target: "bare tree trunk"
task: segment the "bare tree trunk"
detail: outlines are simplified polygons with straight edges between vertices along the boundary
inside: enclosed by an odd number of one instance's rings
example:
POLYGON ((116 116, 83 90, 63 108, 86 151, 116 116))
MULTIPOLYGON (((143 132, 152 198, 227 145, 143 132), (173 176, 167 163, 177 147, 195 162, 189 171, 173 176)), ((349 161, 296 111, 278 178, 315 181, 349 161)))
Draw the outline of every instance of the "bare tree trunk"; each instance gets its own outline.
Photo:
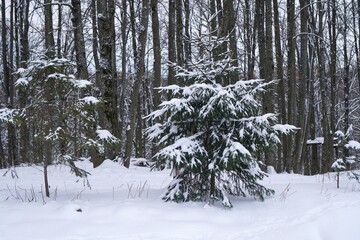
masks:
MULTIPOLYGON (((92 52, 96 71, 95 74, 95 83, 97 92, 96 95, 97 97, 104 91, 103 84, 101 81, 100 66, 100 62, 98 53, 99 47, 98 37, 97 18, 97 7, 96 0, 91 0, 91 8, 92 30, 92 52)), ((103 161, 103 160, 99 153, 96 149, 92 149, 89 153, 94 167, 99 166, 103 161)), ((98 110, 98 115, 99 125, 104 126, 105 124, 105 118, 103 115, 102 110, 98 110)), ((75 29, 73 34, 81 34, 82 25, 78 25, 78 24, 82 24, 80 18, 74 19, 78 27, 75 33, 75 29)), ((81 74, 86 74, 84 68, 85 67, 87 71, 87 65, 83 65, 83 63, 77 63, 78 71, 81 71, 81 74)), ((81 5, 80 0, 75 0, 74 4, 77 5, 76 9, 73 9, 74 13, 77 12, 81 13, 81 6, 75 1, 79 1, 81 5)), ((79 52, 77 52, 78 57, 83 58, 83 54, 87 53, 83 53, 80 46, 79 52)), ((90 131, 95 131, 98 126, 94 125, 90 131)), ((78 43, 80 44, 81 40, 80 39, 78 43)))
POLYGON ((300 129, 296 135, 296 146, 295 150, 296 154, 294 167, 294 171, 298 173, 302 173, 303 172, 305 153, 306 141, 308 126, 308 115, 306 109, 308 109, 308 102, 306 94, 308 79, 308 28, 309 12, 308 14, 309 0, 300 0, 300 7, 301 10, 300 15, 300 37, 301 41, 300 46, 299 69, 300 74, 299 81, 298 107, 298 118, 297 125, 300 129))
MULTIPOLYGON (((272 9, 272 4, 271 0, 267 0, 265 6, 265 59, 264 71, 265 75, 263 77, 267 83, 273 80, 274 72, 273 49, 273 25, 272 16, 273 18, 272 9)), ((264 113, 274 113, 274 100, 273 102, 274 90, 272 86, 268 90, 264 95, 264 113)), ((270 149, 265 152, 265 161, 266 165, 275 167, 275 155, 274 150, 270 149)))
MULTIPOLYGON (((336 45, 336 16, 335 1, 330 2, 330 0, 327 3, 329 23, 328 25, 330 42, 330 64, 329 68, 330 80, 330 89, 328 88, 327 84, 323 83, 322 91, 323 111, 323 130, 324 138, 323 153, 322 172, 327 172, 331 171, 331 165, 334 160, 333 138, 333 134, 335 129, 335 123, 334 125, 335 117, 335 93, 336 85, 335 87, 336 75, 336 57, 337 52, 336 45), (330 91, 330 95, 329 110, 327 104, 327 95, 330 91)), ((325 81, 325 74, 322 81, 325 81)), ((322 63, 325 64, 325 62, 322 63)))
MULTIPOLYGON (((55 58, 55 45, 53 27, 53 22, 52 17, 53 19, 52 8, 52 0, 44 0, 45 25, 45 54, 49 60, 55 58)), ((49 187, 48 180, 48 174, 47 170, 48 166, 52 163, 52 142, 42 141, 39 144, 40 151, 40 155, 39 155, 41 163, 43 163, 44 167, 44 175, 45 191, 46 197, 50 197, 49 187)), ((47 128, 43 129, 45 133, 49 133, 50 130, 47 128)), ((48 127, 52 125, 51 123, 48 123, 48 127)), ((51 101, 51 99, 46 99, 47 101, 51 101)), ((46 74, 52 74, 50 72, 46 74)))
POLYGON ((128 38, 127 29, 128 24, 127 9, 127 0, 122 0, 121 19, 122 20, 121 25, 122 54, 121 61, 121 75, 120 92, 119 109, 120 119, 119 128, 121 145, 120 146, 121 156, 123 152, 124 137, 125 115, 125 104, 126 90, 128 85, 127 68, 126 63, 127 65, 127 42, 128 38))
MULTIPOLYGON (((257 40, 259 52, 259 68, 260 78, 265 78, 266 72, 265 73, 266 66, 265 68, 266 62, 266 48, 265 27, 265 4, 264 6, 265 1, 261 0, 256 0, 255 11, 255 17, 257 20, 256 29, 257 27, 257 40)), ((265 107, 265 100, 263 97, 263 107, 265 107)), ((265 108, 264 111, 266 110, 265 108)))
MULTIPOLYGON (((232 66, 237 67, 239 66, 238 59, 236 39, 237 39, 236 32, 236 16, 233 1, 231 0, 224 0, 223 7, 224 15, 226 16, 223 21, 224 36, 228 36, 229 38, 228 49, 227 49, 230 53, 230 57, 232 66)), ((234 84, 237 80, 238 82, 239 78, 238 74, 234 73, 230 76, 228 84, 234 84)))
MULTIPOLYGON (((218 28, 217 19, 216 17, 212 17, 210 24, 212 36, 216 37, 218 34, 218 28)), ((210 3, 209 4, 210 12, 211 16, 216 16, 217 13, 216 4, 215 0, 209 0, 210 3)))
MULTIPOLYGON (((354 43, 356 59, 356 63, 357 77, 358 85, 360 89, 360 58, 359 47, 360 41, 359 43, 360 38, 358 38, 358 34, 360 33, 360 29, 356 30, 356 20, 358 20, 359 23, 360 21, 360 15, 357 19, 356 17, 356 7, 355 2, 356 1, 352 0, 352 13, 353 19, 352 26, 354 34, 354 43)), ((358 4, 360 4, 358 0, 358 4)), ((360 9, 359 12, 360 14, 360 9)), ((360 28, 360 26, 358 27, 360 28)))
POLYGON ((136 129, 136 118, 137 114, 141 114, 142 113, 137 113, 138 105, 139 104, 138 99, 140 88, 142 82, 144 77, 145 67, 145 55, 147 36, 148 21, 149 9, 149 0, 142 1, 141 19, 139 33, 138 37, 139 41, 138 49, 137 54, 138 59, 136 61, 137 65, 135 66, 136 76, 132 94, 131 98, 130 119, 130 123, 127 129, 127 140, 125 148, 124 163, 125 167, 129 168, 130 164, 130 160, 132 152, 133 146, 133 142, 136 129))
MULTIPOLYGON (((6 166, 4 149, 3 144, 2 136, 0 133, 0 169, 5 168, 6 166)), ((2 132, 2 127, 0 123, 0 132, 2 132)))
MULTIPOLYGON (((99 92, 103 91, 103 89, 101 85, 100 74, 100 63, 98 53, 99 45, 98 40, 97 17, 97 13, 96 0, 91 0, 91 6, 92 26, 92 49, 94 61, 96 72, 96 85, 98 89, 99 92)), ((101 118, 100 121, 101 123, 101 118)))
MULTIPOLYGON (((343 20, 344 21, 343 26, 343 41, 344 63, 344 71, 343 75, 344 89, 344 106, 345 110, 344 117, 344 132, 347 132, 349 128, 350 124, 350 104, 349 100, 350 98, 350 84, 349 75, 350 67, 348 53, 348 32, 349 30, 347 16, 347 3, 343 0, 344 11, 343 20)), ((344 150, 344 158, 348 157, 349 152, 345 147, 344 150)))
POLYGON ((176 13, 175 0, 169 0, 169 15, 168 36, 168 60, 170 65, 168 67, 168 85, 171 85, 176 83, 175 76, 175 70, 173 66, 171 65, 176 63, 176 49, 175 38, 176 34, 175 25, 175 19, 176 13))
POLYGON ((246 79, 250 79, 254 78, 253 76, 254 68, 253 70, 252 59, 254 58, 252 55, 252 34, 250 26, 250 20, 251 12, 250 7, 249 0, 245 0, 245 5, 244 24, 244 37, 245 41, 246 57, 246 79))
MULTIPOLYGON (((14 102, 15 98, 14 79, 14 73, 13 75, 14 69, 14 28, 15 30, 14 15, 15 17, 14 11, 16 7, 16 1, 11 1, 10 9, 10 13, 9 40, 9 55, 8 62, 9 60, 8 66, 10 75, 9 76, 9 80, 8 89, 9 95, 7 96, 8 102, 8 108, 12 109, 15 107, 14 102)), ((16 131, 14 123, 8 123, 8 147, 9 163, 13 166, 18 164, 17 154, 17 150, 16 131)))
MULTIPOLYGON (((13 88, 13 77, 11 73, 12 70, 11 67, 13 59, 11 51, 13 50, 13 43, 9 43, 7 37, 8 32, 6 22, 6 4, 4 0, 2 0, 1 4, 2 24, 2 52, 3 74, 3 81, 5 93, 7 107, 11 109, 13 106, 14 89, 13 88), (10 53, 8 56, 8 49, 10 53)), ((14 127, 12 123, 8 123, 7 128, 8 139, 7 153, 8 151, 7 162, 7 166, 13 166, 15 160, 14 156, 15 154, 14 150, 15 140, 15 131, 14 127)), ((13 23, 12 24, 13 16, 13 1, 10 7, 11 7, 10 18, 11 18, 10 22, 11 26, 10 27, 10 31, 9 35, 13 33, 11 28, 13 23)), ((9 41, 13 41, 12 37, 11 35, 9 41)))
POLYGON ((190 4, 189 0, 184 0, 185 19, 185 24, 184 28, 185 34, 185 44, 184 48, 185 58, 185 66, 189 66, 188 65, 191 60, 191 44, 190 40, 191 36, 190 23, 190 4))
MULTIPOLYGON (((329 27, 330 49, 330 80, 331 78, 330 87, 330 129, 332 137, 333 137, 333 133, 335 132, 335 116, 336 98, 336 94, 335 94, 337 86, 336 85, 336 76, 337 54, 337 35, 336 30, 337 28, 336 23, 337 11, 336 4, 336 0, 328 0, 328 14, 330 19, 330 15, 331 16, 329 27), (330 8, 331 10, 331 15, 330 12, 330 8)), ((329 171, 331 166, 332 162, 333 159, 329 159, 329 166, 327 166, 329 171)))
MULTIPOLYGON (((20 67, 27 68, 28 62, 30 57, 29 42, 29 12, 30 0, 26 0, 24 1, 20 1, 18 15, 19 22, 18 26, 19 30, 18 29, 20 41, 20 67)), ((29 127, 26 122, 22 122, 20 128, 20 136, 19 140, 20 150, 20 162, 24 163, 29 161, 27 160, 31 158, 29 155, 30 143, 30 138, 29 127)), ((23 89, 18 89, 19 107, 23 109, 26 105, 28 100, 28 93, 23 89)))
POLYGON ((329 113, 327 102, 327 98, 328 92, 325 71, 325 56, 324 47, 325 43, 323 39, 323 33, 324 29, 323 20, 325 12, 324 7, 322 2, 318 2, 318 17, 319 15, 318 24, 318 32, 319 38, 316 38, 317 53, 318 57, 319 69, 319 76, 321 95, 321 99, 322 103, 321 107, 322 121, 321 121, 323 133, 324 140, 321 167, 321 172, 323 173, 328 171, 330 163, 332 159, 333 143, 330 126, 328 115, 329 113))
MULTIPOLYGON (((279 19, 278 4, 278 0, 273 0, 274 18, 275 49, 276 53, 276 74, 279 81, 277 90, 278 96, 277 101, 279 108, 280 120, 283 125, 287 122, 286 106, 285 87, 284 79, 283 62, 283 57, 281 43, 280 23, 279 19)), ((286 167, 286 162, 289 156, 288 147, 287 137, 282 135, 282 152, 280 153, 280 157, 281 161, 278 161, 277 172, 283 172, 286 167)))
POLYGON ((44 168, 43 166, 44 181, 45 195, 46 197, 50 197, 49 183, 48 178, 48 164, 45 163, 44 168))
MULTIPOLYGON (((288 109, 287 113, 288 115, 287 120, 289 124, 296 125, 296 116, 297 112, 296 99, 296 85, 295 62, 295 50, 296 46, 294 36, 295 38, 295 0, 287 0, 287 36, 288 50, 287 73, 287 79, 289 92, 288 97, 288 109)), ((289 152, 286 169, 290 172, 294 170, 294 165, 293 146, 293 139, 289 135, 288 140, 288 147, 287 151, 289 152)))
POLYGON ((77 77, 81 79, 89 79, 89 75, 87 67, 86 53, 85 46, 85 42, 83 32, 83 24, 81 8, 81 1, 79 0, 71 0, 72 8, 71 7, 72 15, 72 22, 74 34, 74 42, 75 52, 77 71, 77 77))
POLYGON ((144 157, 143 153, 144 147, 143 140, 144 140, 142 131, 143 129, 143 117, 142 119, 143 113, 142 109, 143 110, 142 106, 144 105, 144 101, 143 94, 144 96, 146 90, 144 87, 144 78, 142 81, 142 87, 140 87, 140 92, 142 92, 138 94, 138 102, 139 102, 137 111, 136 120, 135 141, 134 139, 135 145, 135 157, 137 158, 144 157))
POLYGON ((58 21, 57 38, 57 57, 60 58, 62 57, 62 52, 61 54, 62 48, 61 44, 62 36, 62 1, 64 0, 58 0, 58 21))
MULTIPOLYGON (((118 119, 117 102, 117 88, 116 65, 114 55, 115 44, 114 40, 115 34, 114 22, 115 6, 114 0, 109 0, 105 1, 101 0, 97 0, 97 8, 98 12, 97 16, 98 22, 98 31, 100 50, 100 71, 101 81, 104 87, 103 95, 104 109, 104 113, 106 117, 105 125, 104 127, 109 129, 116 137, 119 137, 118 119)), ((108 157, 113 158, 116 156, 116 149, 107 149, 108 157)))
POLYGON ((184 42, 183 44, 184 39, 183 28, 184 30, 183 17, 183 5, 182 0, 175 0, 176 4, 176 22, 175 27, 176 25, 176 51, 177 61, 177 65, 182 66, 184 66, 184 42))
MULTIPOLYGON (((87 67, 86 53, 85 46, 85 42, 83 32, 83 23, 81 7, 81 0, 71 0, 72 24, 73 28, 74 40, 75 55, 77 71, 77 78, 89 80, 89 73, 87 67)), ((95 149, 90 149, 90 155, 92 162, 99 162, 99 155, 95 149)), ((75 144, 74 148, 75 155, 78 156, 81 154, 81 149, 79 149, 78 144, 75 144)), ((91 130, 96 130, 96 126, 93 126, 91 130)), ((83 123, 75 123, 78 125, 83 123)), ((75 134, 78 136, 78 133, 75 134)), ((93 137, 95 136, 90 136, 93 137)))
POLYGON ((44 4, 45 22, 45 53, 48 59, 53 59, 55 56, 55 45, 53 27, 53 23, 52 4, 52 0, 44 0, 44 4))
MULTIPOLYGON (((154 87, 160 87, 161 85, 161 61, 160 40, 160 30, 159 26, 158 7, 158 0, 151 0, 152 25, 153 41, 154 63, 154 87)), ((160 102, 160 94, 156 89, 153 94, 154 98, 154 107, 156 108, 159 106, 160 102)))

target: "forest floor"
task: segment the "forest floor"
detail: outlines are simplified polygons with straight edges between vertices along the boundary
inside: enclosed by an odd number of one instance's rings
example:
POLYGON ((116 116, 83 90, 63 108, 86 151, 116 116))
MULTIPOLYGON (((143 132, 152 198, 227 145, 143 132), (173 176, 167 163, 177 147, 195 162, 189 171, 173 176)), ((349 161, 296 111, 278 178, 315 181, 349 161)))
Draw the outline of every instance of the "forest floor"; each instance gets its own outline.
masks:
POLYGON ((51 198, 42 198, 43 178, 42 168, 34 166, 16 168, 17 178, 12 178, 11 170, 4 176, 5 170, 0 170, 0 240, 168 240, 247 240, 252 239, 283 240, 356 240, 360 239, 360 184, 348 178, 346 172, 340 175, 340 189, 336 188, 335 173, 312 176, 305 176, 293 174, 272 174, 263 181, 264 185, 275 190, 275 195, 267 198, 263 203, 250 198, 231 198, 234 208, 226 209, 219 205, 210 206, 202 202, 176 203, 163 202, 161 197, 171 179, 169 171, 151 171, 147 168, 132 166, 128 169, 107 160, 98 168, 92 170, 90 162, 80 162, 81 166, 92 174, 88 178, 89 183, 71 174, 68 168, 60 165, 49 167, 49 178, 51 193, 51 198))

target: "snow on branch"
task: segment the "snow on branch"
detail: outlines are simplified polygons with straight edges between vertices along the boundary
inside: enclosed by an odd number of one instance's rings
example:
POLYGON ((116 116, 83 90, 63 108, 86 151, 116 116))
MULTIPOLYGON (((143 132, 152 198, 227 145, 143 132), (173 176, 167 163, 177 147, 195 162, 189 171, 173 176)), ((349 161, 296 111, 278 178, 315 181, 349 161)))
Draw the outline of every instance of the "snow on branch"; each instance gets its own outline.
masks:
POLYGON ((89 96, 79 99, 80 101, 81 102, 85 104, 96 104, 100 102, 101 101, 96 98, 92 96, 89 96))
POLYGON ((117 138, 108 131, 109 130, 103 129, 98 129, 96 130, 97 138, 104 142, 111 143, 115 143, 119 142, 119 139, 117 138))
POLYGON ((283 134, 288 134, 295 131, 301 129, 297 127, 292 125, 286 124, 275 124, 273 127, 274 130, 279 132, 283 134))
POLYGON ((344 146, 349 149, 360 150, 360 144, 359 142, 354 140, 351 140, 344 146))
POLYGON ((172 159, 176 159, 175 160, 177 164, 184 162, 183 160, 186 158, 186 155, 194 155, 195 153, 204 152, 204 150, 200 143, 199 143, 197 139, 202 133, 198 133, 189 137, 183 137, 177 140, 172 144, 164 148, 158 152, 155 156, 156 157, 165 156, 172 159))
POLYGON ((14 122, 14 118, 18 115, 19 111, 20 110, 15 109, 3 108, 1 109, 0 110, 0 124, 1 122, 10 123, 8 122, 12 123, 14 122))

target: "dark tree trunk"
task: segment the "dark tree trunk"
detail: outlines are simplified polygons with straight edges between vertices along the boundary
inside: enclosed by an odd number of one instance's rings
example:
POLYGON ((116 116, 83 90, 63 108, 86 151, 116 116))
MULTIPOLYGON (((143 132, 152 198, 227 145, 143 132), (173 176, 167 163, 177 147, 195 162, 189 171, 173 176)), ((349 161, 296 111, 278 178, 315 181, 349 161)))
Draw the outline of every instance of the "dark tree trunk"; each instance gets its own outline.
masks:
MULTIPOLYGON (((287 36, 288 50, 287 73, 287 79, 289 92, 288 97, 288 109, 287 113, 288 115, 287 120, 289 124, 296 125, 297 120, 296 115, 297 117, 296 94, 296 85, 295 62, 295 52, 296 48, 295 41, 294 36, 295 38, 295 31, 296 27, 295 22, 295 0, 287 0, 287 36)), ((286 169, 290 172, 294 170, 294 161, 293 141, 292 137, 288 137, 288 148, 287 150, 289 153, 288 159, 286 165, 286 169)))
MULTIPOLYGON (((348 130, 350 125, 350 79, 349 81, 350 70, 348 52, 348 33, 349 29, 348 28, 347 11, 348 9, 345 0, 343 2, 344 7, 343 24, 343 38, 344 66, 343 80, 344 84, 344 106, 345 110, 344 117, 344 132, 345 134, 348 130)), ((344 158, 348 157, 349 153, 347 148, 344 148, 344 158)))
MULTIPOLYGON (((224 36, 228 36, 229 38, 228 49, 227 49, 230 53, 230 57, 232 66, 237 67, 239 66, 238 59, 237 49, 237 45, 236 40, 237 42, 236 29, 236 17, 233 0, 224 0, 223 6, 224 16, 227 16, 223 21, 224 36)), ((238 74, 234 73, 230 76, 228 84, 233 84, 237 81, 239 80, 238 74)))
MULTIPOLYGON (((253 41, 255 33, 254 35, 253 33, 254 33, 251 29, 251 11, 250 4, 249 0, 245 0, 244 2, 245 6, 244 23, 244 36, 245 40, 246 56, 247 61, 246 62, 245 68, 246 70, 246 74, 245 78, 248 79, 253 79, 254 77, 254 68, 255 62, 254 64, 253 46, 252 48, 254 41, 253 41)), ((257 29, 255 25, 253 29, 257 29)))
MULTIPOLYGON (((352 14, 353 18, 352 26, 354 34, 354 45, 355 49, 356 63, 357 79, 359 88, 360 88, 360 64, 359 41, 358 39, 360 39, 358 36, 360 32, 360 29, 358 29, 356 27, 356 22, 358 19, 359 22, 360 18, 359 16, 357 19, 356 15, 356 9, 357 7, 354 0, 352 0, 352 14)), ((358 3, 360 2, 358 1, 357 1, 358 3)), ((360 14, 360 9, 359 12, 360 14)), ((360 28, 360 26, 358 27, 360 28)))
MULTIPOLYGON (((19 22, 18 26, 19 30, 18 30, 20 42, 20 67, 27 68, 30 56, 29 45, 29 10, 30 0, 26 0, 24 1, 20 1, 18 16, 19 22)), ((29 157, 30 142, 30 138, 29 127, 26 122, 22 122, 20 128, 20 136, 19 140, 20 150, 20 162, 22 163, 29 162, 30 156, 29 157)), ((28 95, 27 91, 23 89, 18 89, 19 107, 23 109, 26 105, 28 100, 28 95)))
POLYGON ((176 4, 176 25, 175 23, 176 29, 176 47, 177 65, 184 67, 184 42, 183 44, 184 39, 183 28, 184 30, 183 17, 183 5, 182 0, 175 0, 176 4))
POLYGON ((122 43, 121 47, 122 51, 121 64, 121 76, 120 91, 119 110, 120 118, 119 127, 121 146, 120 144, 121 156, 123 152, 124 139, 125 139, 124 135, 125 117, 125 104, 126 90, 128 85, 127 68, 126 63, 127 65, 127 56, 126 52, 127 52, 128 29, 127 4, 127 0, 122 0, 121 5, 122 6, 121 11, 121 37, 122 43))
POLYGON ((55 56, 55 45, 53 27, 53 21, 52 4, 52 0, 44 0, 44 4, 45 24, 45 55, 46 55, 48 59, 53 59, 55 56))
MULTIPOLYGON (((151 0, 151 4, 152 24, 153 44, 154 60, 154 79, 153 83, 154 87, 160 87, 161 85, 161 60, 160 39, 160 30, 159 26, 158 7, 158 0, 151 0)), ((154 98, 154 108, 158 107, 160 103, 160 94, 156 89, 153 94, 154 98)))
POLYGON ((99 47, 98 38, 97 19, 97 13, 96 0, 91 0, 91 7, 92 27, 92 49, 94 61, 95 68, 96 70, 96 85, 98 89, 96 89, 100 92, 104 90, 103 89, 101 85, 100 74, 100 63, 98 53, 99 47))
MULTIPOLYGON (((283 66, 283 61, 284 63, 281 44, 280 22, 279 18, 278 5, 278 0, 273 0, 274 18, 275 49, 276 63, 276 74, 279 81, 277 91, 277 102, 279 110, 280 120, 281 123, 284 124, 287 122, 285 89, 284 75, 283 66)), ((287 137, 282 136, 281 141, 282 139, 282 151, 279 155, 280 161, 278 161, 277 172, 283 172, 286 168, 286 162, 289 156, 288 147, 287 137)))
POLYGON ((169 11, 168 40, 168 59, 169 63, 168 70, 168 85, 171 85, 176 83, 175 78, 175 70, 173 66, 171 65, 176 63, 176 47, 175 40, 176 36, 175 19, 176 13, 175 0, 169 0, 169 11))
POLYGON ((190 4, 189 0, 184 0, 185 21, 184 32, 185 30, 185 44, 184 48, 185 60, 185 66, 187 67, 191 60, 191 44, 190 39, 191 35, 190 24, 190 4))
MULTIPOLYGON (((114 60, 115 38, 114 18, 115 10, 115 4, 114 0, 102 1, 104 0, 97 0, 97 9, 98 31, 100 51, 100 70, 101 84, 103 84, 104 88, 103 94, 104 112, 106 119, 104 127, 108 129, 117 137, 119 137, 118 126, 117 96, 117 88, 116 65, 114 60)), ((109 158, 114 158, 116 154, 116 149, 108 149, 107 152, 109 158)))
MULTIPOLYGON (((5 168, 6 166, 4 149, 3 144, 2 136, 0 133, 0 169, 5 168)), ((0 123, 0 132, 2 132, 2 127, 0 123)))
POLYGON ((142 1, 141 18, 140 24, 141 28, 140 28, 138 36, 138 40, 139 44, 138 43, 137 57, 136 61, 137 65, 135 66, 136 76, 132 94, 131 98, 130 119, 130 123, 127 129, 127 140, 125 148, 124 163, 125 167, 129 168, 130 164, 130 160, 133 148, 133 142, 136 129, 136 118, 137 114, 141 114, 142 113, 137 113, 138 105, 139 104, 138 99, 140 88, 143 81, 145 69, 145 53, 146 47, 147 35, 149 8, 149 0, 142 1))
POLYGON ((57 38, 57 57, 60 58, 62 57, 62 48, 61 44, 62 38, 62 1, 64 0, 58 0, 58 21, 57 38))
POLYGON ((321 123, 323 132, 324 142, 322 152, 321 172, 323 173, 328 171, 330 163, 332 159, 333 146, 333 142, 331 133, 330 122, 329 118, 324 116, 329 116, 329 111, 327 103, 328 91, 328 86, 325 71, 325 59, 324 42, 323 38, 324 24, 323 25, 325 10, 322 2, 317 2, 318 16, 318 32, 319 38, 316 38, 317 54, 318 55, 319 71, 318 76, 319 76, 321 96, 321 110, 322 118, 321 123))
POLYGON ((89 79, 89 72, 88 74, 86 55, 85 44, 83 30, 83 25, 81 7, 81 1, 79 0, 71 0, 72 8, 71 7, 72 15, 72 22, 74 34, 74 40, 75 54, 77 70, 77 77, 81 79, 89 79))
MULTIPOLYGON (((265 75, 261 78, 264 78, 267 83, 273 80, 274 72, 273 49, 273 23, 272 4, 271 0, 267 0, 265 6, 265 53, 264 62, 265 60, 264 71, 265 75)), ((274 113, 274 100, 273 102, 274 90, 272 85, 266 93, 265 91, 264 98, 264 113, 274 113)), ((275 153, 271 148, 265 152, 265 163, 266 165, 275 167, 275 153)))
MULTIPOLYGON (((322 172, 327 172, 331 171, 331 165, 334 160, 333 135, 335 128, 335 98, 336 84, 335 86, 336 78, 336 61, 337 55, 336 38, 337 40, 336 31, 336 17, 335 0, 329 0, 327 4, 329 22, 328 26, 330 42, 330 62, 329 64, 330 84, 325 83, 322 89, 323 95, 322 94, 324 120, 323 121, 324 144, 323 149, 323 153, 322 172), (327 96, 330 91, 330 103, 327 99, 327 96), (326 105, 329 103, 329 107, 326 105)), ((324 82, 325 80, 325 74, 324 76, 324 82)), ((325 62, 322 63, 325 64, 325 62)))
POLYGON ((308 128, 308 114, 305 109, 308 109, 307 102, 308 104, 306 92, 308 80, 308 29, 308 25, 309 15, 308 11, 309 5, 309 0, 300 0, 300 7, 301 10, 300 15, 300 29, 301 33, 300 38, 300 47, 299 70, 300 74, 299 81, 298 107, 298 120, 297 125, 300 129, 296 135, 296 154, 294 167, 294 171, 298 173, 303 172, 305 154, 306 140, 308 128))

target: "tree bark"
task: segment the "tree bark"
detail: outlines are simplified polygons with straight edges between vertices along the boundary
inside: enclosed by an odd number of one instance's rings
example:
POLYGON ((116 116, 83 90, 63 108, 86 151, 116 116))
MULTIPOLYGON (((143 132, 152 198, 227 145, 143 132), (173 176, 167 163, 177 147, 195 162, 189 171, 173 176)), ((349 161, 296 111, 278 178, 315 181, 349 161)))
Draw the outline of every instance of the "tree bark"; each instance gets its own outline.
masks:
POLYGON ((138 59, 136 61, 137 65, 135 66, 136 76, 132 94, 131 98, 130 119, 130 123, 127 129, 127 140, 125 148, 125 153, 123 162, 125 167, 129 168, 130 164, 130 160, 133 148, 133 142, 136 129, 136 118, 137 114, 141 114, 142 113, 137 113, 138 105, 139 104, 138 99, 140 88, 142 82, 144 77, 145 67, 145 54, 147 38, 148 19, 149 11, 149 0, 142 1, 141 17, 140 24, 141 28, 139 29, 138 40, 139 44, 137 54, 138 59))
MULTIPOLYGON (((153 44, 154 62, 154 79, 153 83, 154 87, 160 87, 161 85, 161 60, 160 39, 160 29, 159 25, 158 6, 158 0, 151 0, 151 4, 152 24, 153 44)), ((154 108, 158 107, 160 103, 160 95, 159 91, 155 90, 153 95, 154 97, 154 108)))
POLYGON ((52 0, 44 0, 44 4, 45 24, 45 55, 46 55, 48 59, 53 59, 55 56, 55 45, 53 27, 53 21, 52 4, 52 0))
POLYGON ((321 172, 323 173, 328 171, 330 167, 330 163, 332 159, 333 143, 329 119, 327 116, 329 116, 329 111, 327 103, 328 103, 327 99, 328 95, 328 85, 325 72, 325 54, 324 47, 325 43, 323 39, 324 23, 323 25, 325 10, 322 2, 317 2, 318 16, 318 33, 319 38, 316 38, 317 53, 318 57, 319 69, 319 74, 318 72, 319 77, 321 94, 321 111, 322 117, 321 122, 324 140, 322 152, 322 157, 321 172))
MULTIPOLYGON (((276 67, 276 74, 279 81, 277 89, 277 103, 279 108, 280 122, 284 125, 287 121, 286 106, 285 85, 284 78, 283 61, 284 63, 281 44, 281 39, 280 24, 278 8, 278 0, 273 0, 274 18, 274 23, 275 45, 276 67)), ((288 158, 288 144, 286 135, 281 137, 282 143, 282 152, 280 152, 279 161, 278 160, 277 171, 282 173, 286 168, 286 162, 288 158)))
MULTIPOLYGON (((0 133, 0 169, 4 168, 6 167, 6 163, 5 160, 6 162, 5 156, 3 143, 2 136, 0 133)), ((0 123, 0 132, 2 132, 2 127, 0 123)))
POLYGON ((61 58, 62 56, 62 45, 61 47, 62 35, 62 2, 64 0, 58 0, 58 19, 57 36, 57 58, 61 58))
MULTIPOLYGON (((18 17, 19 21, 18 28, 20 47, 20 52, 19 50, 20 56, 20 67, 27 68, 30 56, 29 43, 29 12, 30 0, 19 1, 19 6, 18 17)), ((22 163, 29 162, 27 159, 32 157, 29 156, 30 142, 30 138, 29 127, 26 122, 22 122, 20 128, 20 136, 19 141, 20 153, 19 157, 20 157, 19 161, 22 163)), ((27 91, 23 89, 18 89, 19 107, 23 109, 26 105, 28 100, 28 95, 27 91)))
MULTIPOLYGON (((238 59, 237 49, 236 22, 236 17, 233 0, 224 0, 223 6, 224 16, 227 16, 223 21, 224 37, 229 37, 228 49, 227 49, 230 53, 230 57, 232 66, 237 67, 239 66, 238 59)), ((239 80, 239 76, 235 71, 230 77, 228 83, 229 84, 233 84, 239 80)))
POLYGON ((71 0, 72 8, 71 7, 72 15, 72 22, 74 34, 74 40, 75 54, 77 70, 77 78, 82 79, 89 79, 89 75, 87 67, 86 52, 85 47, 85 43, 83 31, 83 24, 81 8, 81 1, 79 0, 71 0))
POLYGON ((308 28, 309 12, 308 14, 309 0, 300 0, 300 7, 301 10, 300 15, 300 46, 299 69, 300 76, 299 79, 299 83, 298 106, 298 118, 297 125, 300 129, 296 135, 296 155, 294 167, 294 171, 297 173, 303 173, 305 158, 304 154, 305 154, 306 141, 308 126, 308 114, 305 109, 308 109, 307 103, 308 103, 306 92, 308 80, 309 79, 308 72, 308 28))
POLYGON ((191 61, 191 44, 190 40, 191 36, 190 23, 190 4, 189 0, 184 0, 185 21, 184 32, 185 30, 185 44, 184 48, 185 60, 185 67, 187 67, 191 61))
POLYGON ((175 23, 176 9, 175 4, 175 0, 169 0, 169 11, 168 40, 168 68, 168 85, 172 85, 176 83, 175 76, 175 70, 173 66, 172 65, 176 63, 176 46, 175 42, 176 34, 175 23))
MULTIPOLYGON (((295 38, 295 31, 296 27, 295 22, 295 0, 287 0, 287 36, 288 50, 287 73, 287 79, 289 92, 288 97, 288 109, 287 113, 288 115, 287 120, 289 124, 296 125, 297 113, 296 98, 296 85, 295 62, 295 52, 296 48, 295 41, 294 36, 295 38)), ((287 150, 290 154, 287 161, 286 166, 287 171, 292 172, 294 169, 294 160, 293 149, 293 139, 289 135, 288 140, 288 148, 287 150)))
POLYGON ((119 110, 120 120, 119 124, 120 140, 121 142, 120 147, 121 155, 122 157, 124 140, 125 112, 125 104, 126 90, 128 86, 127 67, 127 56, 126 51, 127 53, 128 27, 127 4, 127 0, 122 0, 121 5, 122 3, 121 14, 121 38, 122 42, 121 47, 122 51, 121 64, 121 78, 120 89, 119 110))
MULTIPOLYGON (((104 127, 108 129, 117 137, 119 137, 118 126, 117 95, 117 85, 116 68, 116 64, 114 60, 114 54, 115 44, 114 39, 115 35, 114 20, 115 8, 115 4, 114 0, 109 0, 105 1, 101 0, 97 0, 97 9, 98 31, 100 51, 100 73, 101 81, 104 87, 103 95, 104 108, 104 112, 106 119, 104 127)), ((108 149, 108 153, 110 158, 114 158, 116 154, 116 149, 108 149)))
POLYGON ((177 65, 180 66, 184 67, 184 36, 183 31, 184 27, 183 20, 183 5, 182 0, 175 0, 176 4, 176 22, 175 27, 176 25, 176 47, 177 65))
MULTIPOLYGON (((343 27, 343 38, 344 66, 343 80, 344 84, 344 134, 348 131, 350 124, 350 79, 349 81, 350 70, 348 52, 348 30, 349 32, 348 26, 347 13, 348 7, 347 9, 347 4, 344 0, 343 3, 344 9, 343 22, 344 20, 343 27)), ((348 157, 349 152, 345 147, 344 150, 344 158, 348 157)))

